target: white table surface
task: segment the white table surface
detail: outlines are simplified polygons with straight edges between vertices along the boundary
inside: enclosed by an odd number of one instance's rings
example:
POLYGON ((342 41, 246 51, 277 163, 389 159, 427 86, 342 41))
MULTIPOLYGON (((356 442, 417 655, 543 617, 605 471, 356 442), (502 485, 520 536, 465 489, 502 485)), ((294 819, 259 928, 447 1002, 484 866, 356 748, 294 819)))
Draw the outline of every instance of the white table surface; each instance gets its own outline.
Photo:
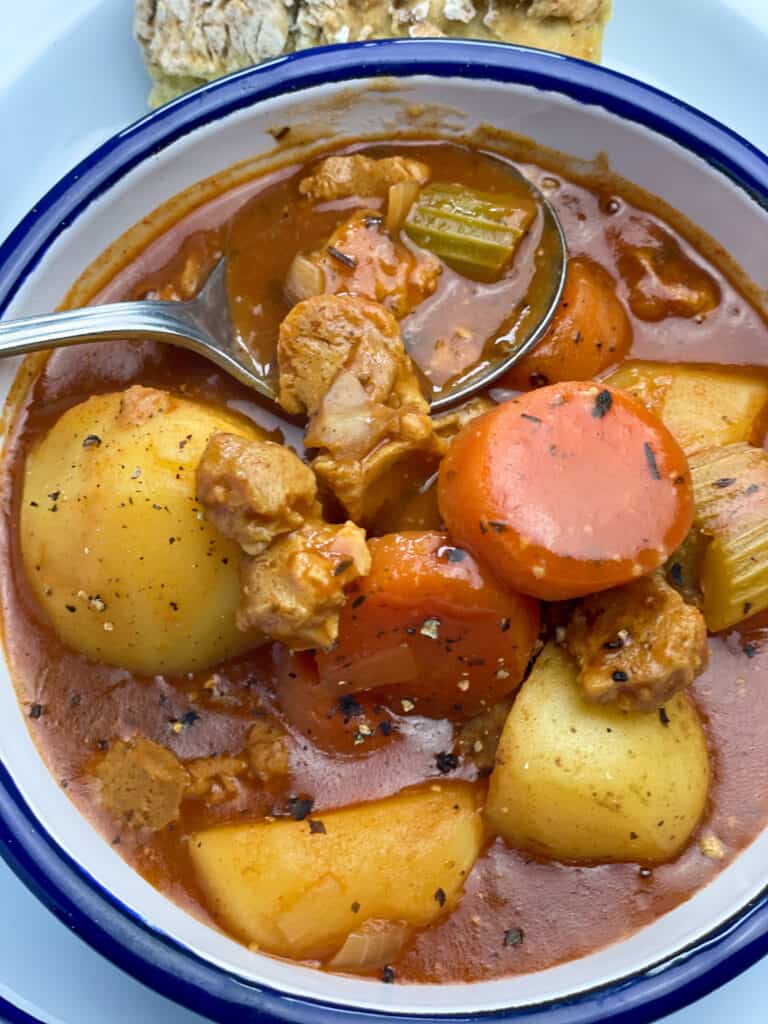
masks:
MULTIPOLYGON (((132 0, 0 0, 0 239, 62 173, 97 144, 144 113, 148 82, 138 52, 130 38, 132 0)), ((688 101, 728 124, 760 147, 768 151, 768 0, 614 0, 615 15, 606 37, 604 63, 645 80, 688 101)), ((0 860, 0 995, 47 1024, 129 1024, 140 1021, 167 1024, 204 1024, 202 1018, 159 997, 111 965, 72 934, 32 897, 0 860)), ((667 1018, 669 1024, 766 1024, 768 1017, 768 959, 700 1002, 667 1018)))

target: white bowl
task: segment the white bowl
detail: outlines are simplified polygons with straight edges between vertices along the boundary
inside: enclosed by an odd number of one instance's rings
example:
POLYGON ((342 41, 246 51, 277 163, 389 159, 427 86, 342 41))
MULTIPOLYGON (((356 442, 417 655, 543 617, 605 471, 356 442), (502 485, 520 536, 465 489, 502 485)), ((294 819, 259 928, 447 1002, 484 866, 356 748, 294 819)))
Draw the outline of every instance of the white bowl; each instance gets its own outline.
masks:
MULTIPOLYGON (((274 148, 270 128, 301 123, 340 135, 364 136, 402 125, 404 107, 420 105, 437 112, 441 133, 461 136, 486 123, 586 160, 605 152, 614 171, 661 197, 720 242, 759 286, 768 284, 768 160, 742 140, 690 108, 620 75, 577 61, 519 48, 451 41, 397 41, 311 51, 236 75, 187 96, 141 121, 97 150, 48 194, 0 247, 0 313, 13 316, 48 311, 57 305, 78 274, 118 236, 156 207, 201 179, 274 148)), ((370 1020, 378 1014, 427 1018, 484 1013, 557 1024, 651 1019, 705 993, 768 950, 768 912, 764 892, 768 878, 768 834, 763 834, 707 886, 687 902, 621 942, 583 958, 530 975, 466 985, 393 985, 329 975, 255 954, 176 907, 135 873, 80 815, 44 765, 32 741, 5 667, 0 665, 0 829, 4 856, 25 881, 88 941, 148 984, 219 1021, 247 1011, 292 1020, 339 1019, 343 1007, 370 1020)), ((6 395, 16 366, 5 363, 0 374, 1 395, 6 395)))

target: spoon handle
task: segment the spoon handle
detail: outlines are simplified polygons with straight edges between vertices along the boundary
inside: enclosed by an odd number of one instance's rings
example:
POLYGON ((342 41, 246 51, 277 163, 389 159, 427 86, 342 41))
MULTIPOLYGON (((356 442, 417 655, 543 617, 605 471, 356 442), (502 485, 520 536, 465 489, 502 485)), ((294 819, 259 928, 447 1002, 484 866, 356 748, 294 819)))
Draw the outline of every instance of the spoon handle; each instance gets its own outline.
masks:
POLYGON ((119 339, 151 339, 169 342, 199 351, 207 351, 204 337, 187 318, 178 316, 170 303, 145 301, 117 303, 7 321, 0 321, 0 357, 18 355, 68 345, 119 339))

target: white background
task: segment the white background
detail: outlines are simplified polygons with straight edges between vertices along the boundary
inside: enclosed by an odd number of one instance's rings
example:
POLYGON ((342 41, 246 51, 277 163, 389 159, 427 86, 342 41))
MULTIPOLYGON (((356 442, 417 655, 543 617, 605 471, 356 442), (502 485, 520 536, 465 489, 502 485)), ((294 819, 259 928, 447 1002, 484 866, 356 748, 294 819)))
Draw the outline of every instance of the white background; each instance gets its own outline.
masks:
MULTIPOLYGON (((132 0, 0 0, 0 239, 58 177, 96 145, 144 113, 148 81, 131 35, 132 0)), ((604 63, 645 80, 697 106, 768 151, 768 0, 614 0, 615 14, 606 36, 604 63)), ((43 908, 0 861, 0 994, 49 1024, 130 1024, 146 1021, 168 1024, 203 1024, 202 1018, 179 1008, 148 991, 90 950, 43 908)), ((666 1019, 670 1024, 764 1024, 768 1019, 768 959, 701 1002, 666 1019)))

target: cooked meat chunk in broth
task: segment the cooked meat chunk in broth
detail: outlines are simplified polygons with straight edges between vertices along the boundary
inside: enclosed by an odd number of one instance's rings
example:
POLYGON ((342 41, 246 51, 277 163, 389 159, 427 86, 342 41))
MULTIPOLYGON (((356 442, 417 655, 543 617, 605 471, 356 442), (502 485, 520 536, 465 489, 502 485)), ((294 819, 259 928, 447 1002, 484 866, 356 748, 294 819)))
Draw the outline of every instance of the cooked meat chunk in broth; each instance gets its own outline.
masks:
POLYGON ((370 568, 370 556, 365 539, 365 531, 350 522, 340 525, 330 525, 316 521, 275 540, 261 555, 244 558, 241 569, 242 596, 238 614, 238 626, 244 630, 255 628, 295 650, 329 647, 337 637, 339 613, 345 602, 345 588, 359 576, 367 574, 370 568))
POLYGON ((156 415, 164 413, 171 407, 172 399, 167 391, 146 387, 139 385, 134 385, 126 390, 121 400, 118 417, 118 421, 121 426, 141 426, 156 415))
POLYGON ((322 295, 300 302, 281 323, 278 341, 279 402, 288 413, 314 415, 339 370, 346 368, 359 380, 369 398, 379 402, 385 400, 394 385, 398 367, 404 352, 397 324, 391 315, 377 303, 349 296, 322 295))
POLYGON ((386 475, 405 459, 419 452, 425 459, 437 459, 443 446, 434 433, 428 404, 422 393, 415 368, 405 352, 395 319, 380 304, 351 296, 321 296, 301 302, 281 324, 278 352, 281 403, 287 410, 311 413, 305 444, 320 451, 312 466, 320 479, 331 489, 352 518, 366 522, 398 483, 386 475))
MULTIPOLYGON (((300 254, 296 259, 296 269, 306 259, 319 273, 315 280, 321 291, 332 294, 350 294, 380 302, 398 319, 402 319, 435 291, 442 268, 440 262, 429 253, 415 254, 398 241, 394 241, 385 229, 382 217, 375 211, 362 210, 355 213, 335 231, 324 248, 312 253, 307 257, 300 254)), ((298 289, 290 286, 292 275, 290 270, 287 288, 289 295, 297 293, 298 289)))
POLYGON ((245 772, 247 765, 242 758, 223 755, 195 759, 186 765, 190 780, 184 796, 204 800, 209 805, 215 805, 236 797, 239 791, 238 777, 245 772))
POLYGON ((399 156, 375 159, 359 154, 354 155, 332 156, 325 159, 314 169, 312 174, 301 180, 299 187, 300 192, 314 201, 325 201, 356 196, 361 198, 379 196, 385 196, 390 186, 402 182, 412 181, 419 185, 425 184, 430 178, 429 166, 419 161, 399 156))
POLYGON ((684 602, 680 594, 666 583, 659 573, 586 598, 575 612, 566 630, 566 645, 579 664, 579 681, 586 699, 598 703, 615 703, 627 709, 650 710, 661 706, 677 692, 687 687, 708 665, 708 650, 706 624, 700 610, 684 602))
POLYGON ((257 555, 276 537, 302 526, 306 519, 319 515, 319 505, 316 499, 317 486, 314 472, 286 446, 268 441, 250 440, 234 434, 218 433, 208 443, 197 469, 197 495, 208 517, 223 534, 238 543, 248 555, 257 555))
POLYGON ((149 828, 156 831, 165 827, 178 817, 183 793, 188 781, 188 775, 181 763, 169 749, 142 737, 128 742, 116 739, 92 770, 101 785, 100 796, 102 802, 113 815, 133 828, 149 828))

